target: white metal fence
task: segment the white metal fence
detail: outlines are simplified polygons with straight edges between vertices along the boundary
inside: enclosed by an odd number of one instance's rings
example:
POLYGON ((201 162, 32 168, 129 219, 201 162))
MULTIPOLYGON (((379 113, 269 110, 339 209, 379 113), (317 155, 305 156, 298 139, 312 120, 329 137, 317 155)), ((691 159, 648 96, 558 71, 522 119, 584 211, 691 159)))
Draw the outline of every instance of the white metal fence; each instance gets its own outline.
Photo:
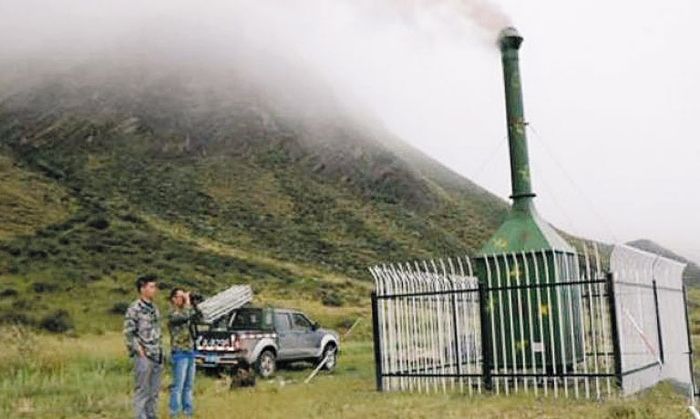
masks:
POLYGON ((682 275, 684 264, 626 246, 615 246, 610 256, 610 270, 605 269, 595 247, 584 245, 580 254, 555 251, 524 252, 459 258, 407 264, 383 265, 370 268, 376 284, 372 300, 377 387, 384 391, 439 392, 455 391, 467 393, 529 391, 543 395, 602 398, 619 392, 627 396, 669 378, 684 386, 693 394, 692 356, 682 275))
POLYGON ((615 279, 617 322, 619 333, 622 386, 623 394, 627 395, 652 386, 662 380, 670 379, 686 387, 690 393, 694 393, 691 352, 686 311, 685 291, 682 281, 682 273, 685 265, 669 259, 626 246, 615 246, 611 256, 610 267, 615 279))
POLYGON ((376 266, 370 269, 376 281, 377 298, 375 314, 379 323, 378 331, 380 350, 381 377, 379 383, 384 389, 423 392, 433 392, 459 389, 460 391, 481 392, 481 357, 479 298, 476 279, 469 258, 460 258, 453 260, 400 265, 376 266))
POLYGON ((524 390, 555 396, 600 397, 612 394, 616 387, 616 375, 610 313, 611 301, 607 290, 612 282, 601 270, 597 251, 590 254, 586 248, 581 255, 549 251, 488 255, 472 259, 467 257, 410 264, 373 266, 370 270, 375 280, 376 291, 373 300, 377 386, 381 390, 419 392, 452 391, 479 393, 485 390, 507 393, 524 390))

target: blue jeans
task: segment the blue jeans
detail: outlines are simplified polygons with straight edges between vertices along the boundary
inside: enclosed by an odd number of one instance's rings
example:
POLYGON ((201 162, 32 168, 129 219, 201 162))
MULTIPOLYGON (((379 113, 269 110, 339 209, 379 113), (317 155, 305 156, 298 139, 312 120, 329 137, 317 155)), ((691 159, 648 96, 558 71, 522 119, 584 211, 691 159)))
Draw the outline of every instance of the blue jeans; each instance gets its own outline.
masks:
POLYGON ((169 408, 169 413, 171 417, 176 417, 181 409, 185 416, 191 417, 193 413, 193 385, 195 373, 194 351, 171 351, 172 373, 172 383, 170 387, 169 408))

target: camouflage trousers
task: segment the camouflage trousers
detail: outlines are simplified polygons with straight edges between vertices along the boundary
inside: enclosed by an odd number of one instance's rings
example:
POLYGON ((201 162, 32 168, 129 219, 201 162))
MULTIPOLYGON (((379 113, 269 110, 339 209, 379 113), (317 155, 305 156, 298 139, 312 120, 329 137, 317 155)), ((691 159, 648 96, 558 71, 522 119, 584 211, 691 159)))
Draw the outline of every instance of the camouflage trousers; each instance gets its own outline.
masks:
POLYGON ((155 419, 158 415, 158 399, 160 384, 161 366, 159 362, 153 361, 146 357, 142 358, 136 356, 133 360, 134 364, 135 380, 134 407, 135 419, 155 419))

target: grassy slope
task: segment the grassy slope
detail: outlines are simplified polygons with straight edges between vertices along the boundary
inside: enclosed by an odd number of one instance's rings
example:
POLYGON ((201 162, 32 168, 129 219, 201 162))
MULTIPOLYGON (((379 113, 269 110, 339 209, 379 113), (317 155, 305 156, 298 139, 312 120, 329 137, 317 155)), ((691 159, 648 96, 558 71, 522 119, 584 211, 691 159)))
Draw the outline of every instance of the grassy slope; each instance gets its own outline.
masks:
MULTIPOLYGON (((398 261, 472 252, 489 236, 505 211, 505 204, 465 180, 462 185, 436 163, 425 159, 422 171, 411 168, 404 159, 369 140, 358 137, 358 150, 310 147, 305 134, 287 130, 263 144, 249 137, 273 135, 257 126, 223 132, 196 146, 178 133, 161 128, 156 129, 137 118, 123 115, 87 116, 82 114, 0 110, 0 154, 4 179, 0 207, 13 208, 18 197, 36 214, 28 217, 13 209, 2 227, 9 232, 0 241, 0 320, 35 324, 63 309, 69 312, 78 331, 108 330, 129 297, 133 277, 148 270, 167 278, 165 287, 180 283, 210 293, 232 283, 250 283, 264 295, 300 297, 333 305, 366 304, 368 265, 387 260, 398 261)), ((349 145, 353 130, 330 131, 325 134, 341 136, 349 145)), ((411 162, 421 162, 414 154, 411 162)))
POLYGON ((70 200, 67 191, 59 185, 44 179, 39 175, 31 171, 14 166, 15 160, 0 154, 0 209, 0 237, 8 237, 20 234, 30 234, 38 227, 42 227, 64 221, 70 214, 70 200))

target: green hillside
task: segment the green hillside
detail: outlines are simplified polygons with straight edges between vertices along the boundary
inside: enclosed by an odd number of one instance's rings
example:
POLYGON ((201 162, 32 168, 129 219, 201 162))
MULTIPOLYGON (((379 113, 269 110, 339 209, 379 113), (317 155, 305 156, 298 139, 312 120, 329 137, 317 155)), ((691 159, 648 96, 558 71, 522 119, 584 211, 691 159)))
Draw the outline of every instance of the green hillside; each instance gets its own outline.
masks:
POLYGON ((293 115, 248 96, 238 101, 223 103, 214 98, 196 99, 178 83, 157 83, 126 90, 106 84, 76 86, 58 81, 6 95, 0 108, 0 159, 2 226, 0 234, 0 318, 35 325, 64 314, 80 328, 111 328, 132 293, 133 276, 148 270, 165 277, 165 288, 176 283, 212 292, 232 283, 251 283, 259 294, 273 298, 291 296, 321 301, 327 306, 364 303, 371 278, 366 268, 373 263, 472 253, 490 236, 505 214, 506 203, 390 136, 375 124, 364 124, 338 110, 319 114, 293 115), (64 304, 67 298, 79 304, 64 304))

